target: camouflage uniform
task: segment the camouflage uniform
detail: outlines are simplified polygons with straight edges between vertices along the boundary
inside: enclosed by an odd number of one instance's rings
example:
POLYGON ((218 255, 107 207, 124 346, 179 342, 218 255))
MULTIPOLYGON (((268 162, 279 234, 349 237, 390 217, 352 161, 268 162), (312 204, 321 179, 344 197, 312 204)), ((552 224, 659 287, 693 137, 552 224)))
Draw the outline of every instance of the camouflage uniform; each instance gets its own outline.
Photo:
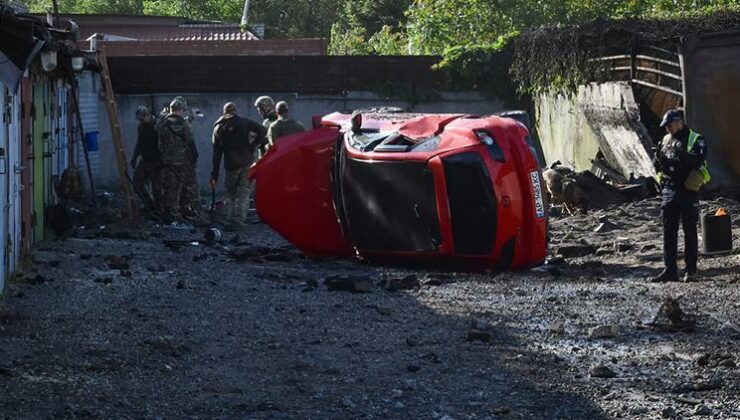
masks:
POLYGON ((189 151, 194 143, 192 128, 188 122, 180 116, 175 114, 169 114, 161 123, 158 128, 159 138, 159 147, 163 169, 163 181, 164 185, 163 208, 166 215, 177 219, 181 218, 180 197, 184 183, 188 175, 188 165, 191 161, 189 151))
POLYGON ((180 201, 181 206, 186 216, 198 218, 201 217, 201 209, 200 194, 197 181, 196 168, 199 155, 194 143, 189 146, 188 159, 188 163, 186 164, 180 201))
POLYGON ((287 116, 281 116, 269 126, 268 133, 268 138, 270 145, 273 145, 279 138, 305 131, 304 126, 299 122, 293 119, 287 118, 287 116))
POLYGON ((131 163, 135 168, 133 178, 133 182, 135 187, 140 193, 148 196, 149 204, 153 203, 156 211, 161 211, 162 192, 161 171, 161 164, 158 147, 158 133, 156 124, 152 118, 150 121, 140 121, 138 128, 138 136, 131 163), (147 185, 149 185, 151 192, 151 196, 147 191, 147 185), (135 165, 137 161, 139 156, 143 158, 135 165))
MULTIPOLYGON (((268 113, 263 120, 263 125, 265 129, 269 129, 272 124, 279 118, 274 110, 268 113)), ((255 159, 258 160, 263 156, 264 156, 269 148, 270 144, 269 139, 264 145, 260 146, 256 151, 255 155, 255 159)), ((253 137, 251 140, 255 140, 253 137)))
POLYGON ((249 119, 239 117, 234 114, 225 114, 215 124, 213 135, 213 167, 211 178, 214 183, 218 179, 222 156, 223 156, 226 173, 225 182, 227 197, 226 217, 233 223, 242 224, 246 218, 248 207, 251 182, 247 177, 248 171, 254 160, 254 151, 259 147, 266 144, 266 129, 258 123, 249 119), (256 140, 251 140, 252 136, 256 140))

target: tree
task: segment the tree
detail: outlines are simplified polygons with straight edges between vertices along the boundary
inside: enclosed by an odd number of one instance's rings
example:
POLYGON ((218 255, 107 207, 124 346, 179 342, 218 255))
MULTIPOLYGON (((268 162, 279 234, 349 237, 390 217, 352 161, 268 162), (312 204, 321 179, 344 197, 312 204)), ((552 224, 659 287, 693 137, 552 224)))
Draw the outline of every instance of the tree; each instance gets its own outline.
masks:
MULTIPOLYGON (((326 37, 330 35, 332 25, 337 19, 345 0, 297 0, 285 1, 263 0, 251 0, 250 23, 256 22, 265 24, 268 37, 283 38, 326 37)), ((71 13, 149 15, 180 16, 195 20, 211 20, 240 23, 244 2, 231 0, 65 0, 60 3, 60 13, 71 13)), ((33 12, 46 12, 52 8, 52 0, 28 0, 27 4, 33 12)))
POLYGON ((408 54, 407 42, 404 33, 397 31, 403 24, 407 8, 412 4, 412 0, 346 0, 344 4, 342 11, 331 28, 330 53, 335 54, 408 54))

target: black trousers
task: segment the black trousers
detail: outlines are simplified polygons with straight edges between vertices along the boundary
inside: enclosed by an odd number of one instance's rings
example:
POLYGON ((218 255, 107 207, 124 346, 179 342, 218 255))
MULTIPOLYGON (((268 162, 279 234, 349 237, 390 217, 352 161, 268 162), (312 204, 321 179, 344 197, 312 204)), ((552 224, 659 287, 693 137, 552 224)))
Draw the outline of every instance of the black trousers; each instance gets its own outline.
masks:
POLYGON ((684 259, 687 271, 694 273, 697 269, 698 247, 697 225, 698 221, 698 194, 682 189, 675 190, 667 188, 663 190, 661 207, 663 220, 663 258, 666 269, 677 273, 678 226, 680 221, 684 234, 684 259))

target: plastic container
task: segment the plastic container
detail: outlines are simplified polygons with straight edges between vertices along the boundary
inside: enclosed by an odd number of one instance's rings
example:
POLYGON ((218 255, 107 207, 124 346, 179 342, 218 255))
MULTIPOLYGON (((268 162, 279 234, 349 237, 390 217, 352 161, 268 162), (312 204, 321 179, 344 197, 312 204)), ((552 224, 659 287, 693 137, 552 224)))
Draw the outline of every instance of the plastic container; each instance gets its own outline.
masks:
POLYGON ((99 150, 99 140, 98 142, 99 135, 99 131, 91 131, 85 133, 85 139, 87 146, 88 152, 94 152, 99 150))
POLYGON ((702 232, 703 252, 707 254, 727 252, 733 250, 733 242, 731 226, 731 219, 729 214, 717 216, 712 214, 706 214, 702 216, 701 224, 702 232))

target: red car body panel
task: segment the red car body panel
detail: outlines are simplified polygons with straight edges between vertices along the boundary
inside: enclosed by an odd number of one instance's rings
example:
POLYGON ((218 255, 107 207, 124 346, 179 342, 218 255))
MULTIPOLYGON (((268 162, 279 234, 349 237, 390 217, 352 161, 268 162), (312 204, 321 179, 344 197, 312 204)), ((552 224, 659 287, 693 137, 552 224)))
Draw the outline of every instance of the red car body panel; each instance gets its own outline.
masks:
POLYGON ((351 115, 335 113, 324 117, 318 129, 283 139, 254 167, 251 176, 256 182, 257 209, 261 218, 306 254, 347 256, 356 253, 362 257, 374 260, 447 262, 485 268, 519 269, 539 264, 545 259, 547 251, 547 220, 540 169, 525 140, 529 133, 523 125, 511 119, 496 117, 467 117, 460 115, 426 115, 405 119, 364 119, 362 129, 404 135, 413 145, 404 151, 376 146, 371 150, 355 148, 350 140, 351 115), (482 230, 490 232, 489 248, 482 233, 476 243, 468 243, 465 231, 476 233, 479 227, 464 219, 471 214, 482 230), (404 242, 403 220, 408 220, 410 233, 416 239, 404 242), (373 226, 390 237, 387 241, 373 239, 373 226), (417 185, 426 192, 404 202, 406 190, 414 197, 417 185), (494 139, 495 145, 483 144, 479 133, 485 133, 494 139), (418 143, 435 140, 434 146, 412 150, 418 143), (394 219, 396 209, 407 214, 394 219), (398 206, 382 200, 399 200, 398 206), (376 183, 367 187, 356 183, 376 183))
POLYGON ((332 160, 335 144, 339 131, 335 128, 322 127, 318 129, 281 138, 259 162, 250 170, 250 178, 257 180, 254 194, 258 213, 261 219, 307 255, 314 256, 349 256, 355 252, 343 235, 334 208, 330 177, 332 160))

